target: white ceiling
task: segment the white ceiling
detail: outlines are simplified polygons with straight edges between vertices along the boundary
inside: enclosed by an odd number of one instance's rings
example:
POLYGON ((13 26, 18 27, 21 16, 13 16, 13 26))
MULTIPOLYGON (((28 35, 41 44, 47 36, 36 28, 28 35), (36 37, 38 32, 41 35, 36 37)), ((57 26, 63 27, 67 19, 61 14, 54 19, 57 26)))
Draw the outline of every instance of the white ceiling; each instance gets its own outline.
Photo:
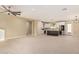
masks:
POLYGON ((75 16, 78 16, 79 18, 79 6, 77 5, 14 5, 13 8, 15 10, 23 11, 22 12, 21 16, 27 18, 31 18, 37 20, 51 21, 60 20, 66 20, 75 19, 75 16), (67 10, 62 10, 63 8, 67 8, 67 10))

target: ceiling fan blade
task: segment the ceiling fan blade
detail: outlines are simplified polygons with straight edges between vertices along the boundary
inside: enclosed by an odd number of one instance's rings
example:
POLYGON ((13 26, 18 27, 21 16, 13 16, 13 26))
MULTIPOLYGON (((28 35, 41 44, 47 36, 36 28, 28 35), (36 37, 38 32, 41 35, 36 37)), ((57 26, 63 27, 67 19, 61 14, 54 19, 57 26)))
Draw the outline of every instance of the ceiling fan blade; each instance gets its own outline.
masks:
POLYGON ((5 10, 10 12, 10 10, 8 10, 3 4, 2 6, 5 10))
POLYGON ((16 16, 13 12, 8 9, 3 5, 1 6, 7 11, 16 16))
POLYGON ((19 11, 17 11, 17 13, 22 13, 19 11))
POLYGON ((20 15, 21 12, 19 11, 12 11, 8 9, 3 5, 1 6, 8 12, 15 16, 18 15, 20 15))

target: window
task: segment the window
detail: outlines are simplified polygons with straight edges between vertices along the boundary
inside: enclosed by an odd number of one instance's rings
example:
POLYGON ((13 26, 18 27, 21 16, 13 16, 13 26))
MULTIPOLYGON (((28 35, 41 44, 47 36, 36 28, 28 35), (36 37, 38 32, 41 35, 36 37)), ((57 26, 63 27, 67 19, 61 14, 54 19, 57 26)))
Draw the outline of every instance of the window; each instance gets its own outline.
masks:
POLYGON ((4 41, 5 39, 5 31, 2 29, 0 29, 0 41, 4 41))

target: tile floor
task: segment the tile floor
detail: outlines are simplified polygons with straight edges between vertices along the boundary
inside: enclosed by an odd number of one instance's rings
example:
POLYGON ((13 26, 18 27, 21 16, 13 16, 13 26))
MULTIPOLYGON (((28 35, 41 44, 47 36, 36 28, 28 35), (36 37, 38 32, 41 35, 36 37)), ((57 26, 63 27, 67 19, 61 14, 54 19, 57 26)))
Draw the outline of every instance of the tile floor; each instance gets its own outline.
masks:
POLYGON ((79 37, 65 36, 49 36, 44 35, 40 36, 32 37, 34 36, 28 36, 21 38, 8 40, 4 42, 0 42, 0 53, 3 54, 57 54, 64 53, 62 54, 66 53, 64 54, 69 53, 67 54, 71 53, 69 54, 78 53, 79 53, 79 37))

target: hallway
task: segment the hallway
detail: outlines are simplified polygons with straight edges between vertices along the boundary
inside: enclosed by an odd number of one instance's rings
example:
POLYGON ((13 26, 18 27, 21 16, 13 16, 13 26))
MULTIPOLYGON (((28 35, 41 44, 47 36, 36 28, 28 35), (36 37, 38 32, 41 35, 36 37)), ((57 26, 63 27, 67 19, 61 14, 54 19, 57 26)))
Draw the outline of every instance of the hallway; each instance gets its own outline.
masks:
POLYGON ((44 54, 59 53, 79 53, 79 38, 78 37, 66 36, 58 36, 60 37, 54 36, 49 36, 43 35, 41 36, 37 36, 35 37, 29 36, 21 38, 8 40, 4 42, 1 42, 0 45, 0 53, 5 54, 3 53, 7 54, 11 54, 9 53, 14 54, 23 54, 21 53, 25 54, 24 53, 30 54, 29 53, 37 54, 41 54, 39 53, 44 54))

